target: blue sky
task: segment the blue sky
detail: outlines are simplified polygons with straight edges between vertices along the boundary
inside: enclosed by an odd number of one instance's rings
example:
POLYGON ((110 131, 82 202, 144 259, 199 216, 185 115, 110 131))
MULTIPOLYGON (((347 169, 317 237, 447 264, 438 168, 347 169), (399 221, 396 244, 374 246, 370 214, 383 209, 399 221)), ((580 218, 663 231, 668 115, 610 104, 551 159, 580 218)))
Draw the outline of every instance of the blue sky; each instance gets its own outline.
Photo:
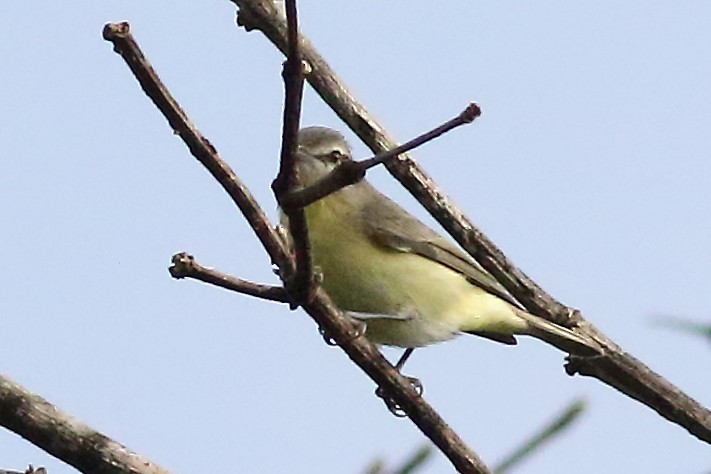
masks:
MULTIPOLYGON (((171 280, 166 269, 174 252, 189 251, 202 263, 256 281, 275 282, 265 253, 223 192, 189 154, 100 34, 105 22, 127 20, 148 57, 186 111, 274 217, 275 205, 268 186, 277 168, 283 91, 280 75, 282 57, 261 35, 236 28, 231 2, 46 2, 9 2, 0 36, 0 140, 4 160, 0 181, 1 248, 0 301, 5 356, 0 371, 95 428, 176 473, 231 468, 234 472, 359 473, 377 455, 396 463, 424 440, 412 423, 391 417, 373 393, 374 385, 338 350, 324 345, 313 322, 301 312, 193 282, 171 280)), ((302 29, 365 105, 402 142, 456 114, 473 99, 484 109, 481 119, 415 151, 414 156, 485 233, 551 294, 577 309, 622 346, 708 407, 711 397, 706 367, 711 356, 706 341, 655 326, 650 318, 662 314, 708 322, 708 289, 711 276, 710 228, 711 72, 711 4, 704 2, 445 2, 300 2, 302 29)), ((492 465, 575 397, 585 397, 590 408, 578 425, 524 466, 526 473, 706 472, 711 464, 711 449, 643 406, 594 380, 564 375, 561 353, 536 340, 525 339, 514 349, 471 337, 463 338, 416 352, 406 369, 425 383, 425 396, 480 456, 492 465)), ((0 468, 19 470, 29 463, 48 466, 50 474, 75 472, 11 433, 0 430, 0 468)), ((306 92, 302 123, 345 128, 311 90, 306 92)), ((427 216, 382 169, 372 172, 372 182, 425 220, 427 216)), ((448 463, 438 454, 426 472, 448 472, 448 463)), ((368 155, 363 145, 348 134, 358 158, 368 155)))

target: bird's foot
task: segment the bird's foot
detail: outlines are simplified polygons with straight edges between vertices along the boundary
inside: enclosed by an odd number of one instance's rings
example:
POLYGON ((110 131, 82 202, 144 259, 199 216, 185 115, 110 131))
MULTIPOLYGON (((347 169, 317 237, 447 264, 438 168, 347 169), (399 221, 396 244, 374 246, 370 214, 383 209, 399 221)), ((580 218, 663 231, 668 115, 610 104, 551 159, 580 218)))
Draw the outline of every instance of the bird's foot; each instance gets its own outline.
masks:
MULTIPOLYGON (((353 340, 365 335, 367 327, 367 323, 353 319, 351 321, 353 324, 352 329, 348 331, 348 336, 349 340, 353 340)), ((319 332, 322 337, 328 346, 336 346, 339 344, 332 335, 328 331, 321 327, 319 327, 319 332)))
POLYGON ((330 333, 322 327, 319 327, 319 332, 323 339, 325 343, 329 346, 337 346, 338 344, 336 340, 332 337, 331 333, 330 333))
MULTIPOLYGON (((375 392, 376 396, 382 399, 391 413, 397 417, 407 417, 407 411, 390 396, 386 392, 381 386, 375 392)), ((417 393, 418 396, 422 396, 424 388, 419 379, 412 377, 404 376, 403 376, 411 385, 417 393)))
POLYGON ((313 280, 314 284, 318 286, 322 285, 322 284, 324 280, 324 275, 322 269, 318 266, 314 266, 312 272, 313 270, 313 280))

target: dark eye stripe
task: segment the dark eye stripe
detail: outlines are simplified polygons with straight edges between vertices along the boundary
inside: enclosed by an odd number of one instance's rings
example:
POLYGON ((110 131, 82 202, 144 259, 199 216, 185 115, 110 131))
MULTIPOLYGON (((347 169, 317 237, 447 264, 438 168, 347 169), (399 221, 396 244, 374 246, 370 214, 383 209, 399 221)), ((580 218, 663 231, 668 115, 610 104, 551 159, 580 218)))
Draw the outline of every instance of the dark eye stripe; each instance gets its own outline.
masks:
POLYGON ((343 161, 348 157, 341 152, 342 151, 337 150, 333 150, 333 151, 325 155, 321 155, 323 160, 328 162, 335 163, 343 161))

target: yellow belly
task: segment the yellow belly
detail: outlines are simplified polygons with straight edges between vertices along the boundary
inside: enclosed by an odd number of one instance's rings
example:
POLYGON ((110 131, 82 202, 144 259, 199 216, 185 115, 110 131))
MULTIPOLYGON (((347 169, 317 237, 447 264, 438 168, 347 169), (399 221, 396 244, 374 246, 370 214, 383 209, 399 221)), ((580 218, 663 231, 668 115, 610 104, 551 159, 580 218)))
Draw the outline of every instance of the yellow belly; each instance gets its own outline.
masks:
POLYGON ((342 208, 337 203, 341 192, 313 204, 306 209, 314 265, 323 274, 323 286, 341 310, 366 314, 367 335, 374 343, 410 347, 416 347, 450 339, 462 331, 486 331, 511 334, 521 331, 523 323, 506 302, 472 285, 460 274, 438 263, 420 256, 379 246, 369 239, 358 226, 360 216, 342 215, 334 211, 342 208))

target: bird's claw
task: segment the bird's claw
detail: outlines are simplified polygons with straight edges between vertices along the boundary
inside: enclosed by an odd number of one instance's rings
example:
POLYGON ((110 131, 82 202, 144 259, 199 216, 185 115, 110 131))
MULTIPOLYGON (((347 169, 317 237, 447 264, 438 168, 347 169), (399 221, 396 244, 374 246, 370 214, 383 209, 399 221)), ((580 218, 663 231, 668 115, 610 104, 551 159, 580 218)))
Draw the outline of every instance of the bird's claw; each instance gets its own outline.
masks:
POLYGON ((319 327, 319 332, 323 339, 325 343, 329 346, 337 346, 338 344, 336 340, 332 337, 331 333, 330 333, 322 327, 319 327))
MULTIPOLYGON (((397 417, 402 418, 407 416, 407 411, 391 397, 386 392, 382 387, 378 387, 375 392, 375 395, 382 399, 390 412, 397 417)), ((418 396, 422 396, 424 388, 419 379, 413 377, 403 376, 411 385, 417 393, 418 396)))
MULTIPOLYGON (((367 328, 367 324, 361 321, 353 319, 352 320, 353 325, 351 330, 349 330, 348 335, 350 340, 356 339, 360 337, 365 335, 367 328)), ((339 345, 335 339, 328 331, 321 327, 319 327, 319 332, 322 337, 328 346, 334 346, 339 345)))
POLYGON ((319 286, 323 283, 324 279, 324 275, 322 269, 318 266, 314 266, 312 270, 313 272, 313 276, 312 274, 313 281, 316 286, 319 286))
POLYGON ((349 331, 349 335, 354 339, 365 335, 367 330, 367 325, 365 322, 353 319, 353 330, 349 331))

